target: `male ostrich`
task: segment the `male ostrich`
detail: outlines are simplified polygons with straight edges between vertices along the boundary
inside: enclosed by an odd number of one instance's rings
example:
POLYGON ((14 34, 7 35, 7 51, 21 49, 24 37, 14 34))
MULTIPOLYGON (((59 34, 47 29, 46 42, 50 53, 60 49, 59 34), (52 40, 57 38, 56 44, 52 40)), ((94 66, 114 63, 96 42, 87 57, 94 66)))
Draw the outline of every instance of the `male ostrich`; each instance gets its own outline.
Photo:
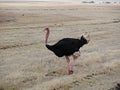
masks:
POLYGON ((81 47, 86 44, 90 41, 90 37, 88 33, 84 33, 81 37, 80 39, 70 38, 64 38, 57 42, 56 44, 52 45, 48 45, 47 42, 48 44, 48 39, 50 31, 49 28, 45 28, 45 31, 47 31, 45 39, 45 44, 47 48, 53 52, 54 52, 55 55, 59 57, 65 56, 66 57, 67 65, 67 70, 68 74, 72 74, 73 72, 73 68, 75 61, 76 60, 78 56, 75 55, 75 52, 79 52, 80 47, 81 47), (69 56, 71 56, 72 54, 73 58, 73 62, 71 65, 70 62, 69 56))

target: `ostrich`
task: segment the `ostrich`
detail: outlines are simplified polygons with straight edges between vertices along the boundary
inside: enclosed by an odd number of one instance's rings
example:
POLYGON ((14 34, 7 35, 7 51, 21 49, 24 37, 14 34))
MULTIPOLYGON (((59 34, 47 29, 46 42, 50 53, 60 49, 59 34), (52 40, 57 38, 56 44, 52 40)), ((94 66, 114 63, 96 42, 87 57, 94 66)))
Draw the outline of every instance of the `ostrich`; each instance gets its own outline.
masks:
POLYGON ((82 35, 80 39, 70 38, 64 38, 58 41, 56 44, 52 45, 48 45, 48 39, 50 32, 49 28, 45 28, 44 30, 48 32, 46 32, 45 40, 45 44, 47 48, 53 52, 56 56, 61 57, 65 56, 67 63, 67 70, 68 74, 72 74, 73 72, 73 67, 75 63, 75 61, 78 57, 79 56, 80 56, 80 52, 79 50, 80 48, 81 47, 86 44, 88 44, 89 40, 90 42, 90 37, 88 33, 87 32, 82 35), (69 55, 70 56, 74 57, 73 58, 73 63, 70 63, 69 55), (78 53, 79 51, 79 55, 76 55, 75 54, 77 51, 78 53))

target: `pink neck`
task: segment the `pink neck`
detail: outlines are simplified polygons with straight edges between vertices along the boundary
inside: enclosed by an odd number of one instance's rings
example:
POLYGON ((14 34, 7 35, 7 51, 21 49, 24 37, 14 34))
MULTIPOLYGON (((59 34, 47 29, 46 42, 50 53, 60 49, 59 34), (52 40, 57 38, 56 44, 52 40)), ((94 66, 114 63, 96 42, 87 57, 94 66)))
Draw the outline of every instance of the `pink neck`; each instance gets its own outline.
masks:
POLYGON ((47 31, 45 39, 45 44, 49 43, 48 42, 49 33, 50 33, 49 29, 47 27, 46 31, 47 31))

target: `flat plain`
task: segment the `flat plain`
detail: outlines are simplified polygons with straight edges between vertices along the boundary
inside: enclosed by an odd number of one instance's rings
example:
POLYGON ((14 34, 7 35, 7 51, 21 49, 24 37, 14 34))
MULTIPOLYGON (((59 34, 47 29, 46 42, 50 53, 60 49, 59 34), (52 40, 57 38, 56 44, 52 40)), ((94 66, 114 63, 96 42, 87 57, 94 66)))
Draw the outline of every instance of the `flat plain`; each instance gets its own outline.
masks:
MULTIPOLYGON (((116 90, 119 88, 120 78, 120 4, 88 4, 74 3, 42 2, 0 2, 0 90, 116 90), (63 38, 69 37, 74 38, 80 38, 84 32, 89 32, 91 37, 90 43, 86 45, 81 48, 81 56, 77 60, 74 69, 74 73, 71 75, 67 75, 66 71, 67 65, 65 57, 59 58, 57 57, 50 51, 45 47, 45 32, 43 31, 45 27, 49 27, 51 32, 49 39, 49 44, 53 44, 63 38)), ((71 59, 72 62, 72 56, 71 59)))

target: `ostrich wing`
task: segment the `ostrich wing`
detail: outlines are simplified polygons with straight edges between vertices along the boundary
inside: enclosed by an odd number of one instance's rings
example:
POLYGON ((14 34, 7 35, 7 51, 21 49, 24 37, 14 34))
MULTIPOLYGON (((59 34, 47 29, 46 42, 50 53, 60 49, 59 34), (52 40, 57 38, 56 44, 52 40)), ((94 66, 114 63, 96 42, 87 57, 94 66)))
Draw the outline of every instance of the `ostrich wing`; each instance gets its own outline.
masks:
POLYGON ((54 45, 53 44, 54 49, 54 53, 57 54, 59 53, 60 54, 63 56, 64 55, 68 55, 66 56, 71 55, 75 52, 78 51, 79 51, 79 39, 67 38, 65 38, 61 40, 54 45))

